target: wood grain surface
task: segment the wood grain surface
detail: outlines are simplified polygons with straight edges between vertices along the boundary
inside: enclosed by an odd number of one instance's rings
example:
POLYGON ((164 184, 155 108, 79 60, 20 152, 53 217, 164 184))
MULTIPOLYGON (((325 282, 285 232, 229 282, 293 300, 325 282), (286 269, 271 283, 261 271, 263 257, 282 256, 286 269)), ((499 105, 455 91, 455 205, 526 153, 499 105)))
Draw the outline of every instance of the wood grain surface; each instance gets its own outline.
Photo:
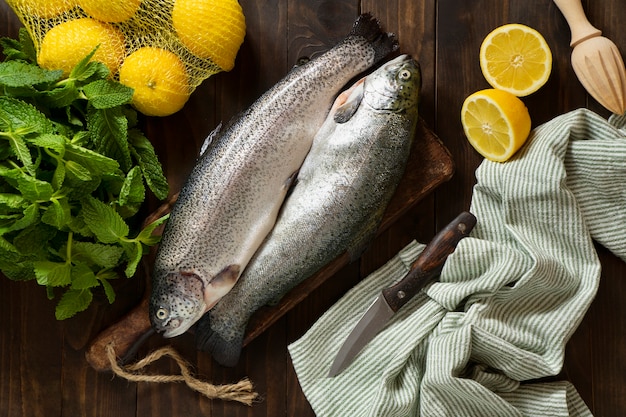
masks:
MULTIPOLYGON (((117 281, 118 299, 111 307, 104 296, 98 296, 90 309, 63 323, 54 320, 54 303, 48 300, 44 289, 33 282, 13 282, 0 275, 0 417, 77 416, 95 417, 292 416, 305 417, 314 415, 299 385, 286 346, 301 336, 330 306, 363 277, 375 270, 411 240, 426 242, 461 211, 469 209, 475 177, 474 172, 483 159, 467 144, 459 120, 460 107, 466 95, 488 86, 480 72, 478 52, 481 41, 494 27, 513 22, 526 24, 542 32, 553 51, 554 63, 550 81, 538 92, 524 99, 536 126, 570 110, 585 106, 606 117, 609 113, 587 95, 570 66, 569 27, 552 0, 513 1, 509 0, 378 0, 241 0, 247 23, 246 38, 231 72, 218 74, 201 84, 182 111, 167 118, 145 118, 141 126, 154 144, 165 167, 172 189, 178 189, 188 174, 204 138, 219 123, 240 112, 287 72, 300 56, 311 56, 327 49, 346 34, 359 12, 371 11, 389 31, 397 33, 402 51, 419 59, 424 78, 420 114, 450 152, 455 168, 454 175, 390 224, 358 261, 339 268, 332 277, 313 289, 245 347, 239 364, 233 368, 223 368, 195 349, 194 335, 187 334, 169 341, 152 337, 140 353, 170 343, 193 364, 197 374, 216 384, 228 384, 249 376, 263 399, 251 407, 231 402, 206 400, 182 384, 159 385, 128 382, 109 373, 95 372, 85 360, 85 350, 94 337, 138 304, 145 288, 141 278, 117 281)), ((626 280, 626 265, 602 247, 597 247, 604 269, 597 297, 567 346, 564 368, 558 378, 572 381, 595 416, 626 416, 626 280)), ((626 47, 624 0, 582 1, 589 20, 624 52, 626 47)), ((20 23, 6 3, 0 1, 0 35, 16 37, 20 23)), ((165 361, 151 365, 150 372, 175 373, 174 364, 165 361)), ((149 200, 147 211, 157 208, 158 201, 149 200)))

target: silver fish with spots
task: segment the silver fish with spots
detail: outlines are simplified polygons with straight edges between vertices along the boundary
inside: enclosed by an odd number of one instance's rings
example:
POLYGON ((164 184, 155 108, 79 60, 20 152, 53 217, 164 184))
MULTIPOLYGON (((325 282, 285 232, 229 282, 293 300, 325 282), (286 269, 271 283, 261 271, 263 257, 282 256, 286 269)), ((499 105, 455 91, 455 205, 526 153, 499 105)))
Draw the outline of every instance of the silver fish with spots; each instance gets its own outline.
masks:
POLYGON ((327 52, 291 70, 289 74, 259 98, 256 102, 225 128, 210 135, 210 143, 203 152, 182 189, 165 228, 153 269, 149 313, 153 328, 165 337, 173 337, 183 333, 233 287, 252 256, 274 225, 278 212, 295 175, 309 150, 314 136, 322 124, 335 96, 348 81, 372 66, 398 47, 394 35, 383 33, 376 19, 367 14, 359 17, 347 37, 327 52))
POLYGON ((403 174, 409 156, 418 117, 418 105, 421 77, 418 63, 408 56, 403 55, 385 64, 338 98, 327 119, 315 138, 311 149, 302 166, 292 191, 285 201, 275 226, 250 262, 236 286, 224 297, 200 320, 196 329, 198 348, 210 352, 217 362, 227 366, 234 366, 238 361, 247 323, 252 314, 264 305, 277 301, 292 288, 347 250, 353 258, 360 254, 377 230, 386 208, 403 174))

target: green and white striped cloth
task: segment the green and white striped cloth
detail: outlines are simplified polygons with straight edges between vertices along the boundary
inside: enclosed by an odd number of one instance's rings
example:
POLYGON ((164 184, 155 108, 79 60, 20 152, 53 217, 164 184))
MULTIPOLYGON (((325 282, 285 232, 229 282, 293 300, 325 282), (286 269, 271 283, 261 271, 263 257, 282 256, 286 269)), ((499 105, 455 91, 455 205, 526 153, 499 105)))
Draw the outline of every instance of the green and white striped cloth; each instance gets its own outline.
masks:
POLYGON ((463 240, 446 262, 440 278, 403 307, 345 371, 332 379, 326 375, 341 344, 381 289, 402 278, 424 245, 413 243, 355 287, 322 316, 306 334, 288 347, 302 388, 318 417, 431 416, 591 416, 590 411, 569 382, 537 382, 532 380, 558 374, 562 368, 565 345, 580 322, 596 294, 601 269, 592 238, 626 261, 626 244, 622 230, 626 220, 626 117, 613 117, 608 121, 582 108, 558 117, 533 130, 527 144, 510 161, 503 163, 483 162, 476 172, 477 180, 470 210, 479 219, 471 235, 463 240))

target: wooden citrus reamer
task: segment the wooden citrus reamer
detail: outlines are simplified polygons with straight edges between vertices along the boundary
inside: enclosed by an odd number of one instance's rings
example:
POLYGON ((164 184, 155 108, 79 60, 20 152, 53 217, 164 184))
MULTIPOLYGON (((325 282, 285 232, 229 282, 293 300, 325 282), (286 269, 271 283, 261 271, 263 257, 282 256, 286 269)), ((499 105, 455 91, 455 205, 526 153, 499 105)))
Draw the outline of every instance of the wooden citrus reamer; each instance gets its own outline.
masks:
POLYGON ((608 38, 601 36, 602 32, 591 24, 586 17, 580 0, 553 0, 566 18, 571 31, 571 41, 570 45, 573 49, 571 58, 572 66, 579 80, 590 95, 606 108, 616 114, 623 114, 626 110, 626 72, 623 60, 617 46, 608 38))

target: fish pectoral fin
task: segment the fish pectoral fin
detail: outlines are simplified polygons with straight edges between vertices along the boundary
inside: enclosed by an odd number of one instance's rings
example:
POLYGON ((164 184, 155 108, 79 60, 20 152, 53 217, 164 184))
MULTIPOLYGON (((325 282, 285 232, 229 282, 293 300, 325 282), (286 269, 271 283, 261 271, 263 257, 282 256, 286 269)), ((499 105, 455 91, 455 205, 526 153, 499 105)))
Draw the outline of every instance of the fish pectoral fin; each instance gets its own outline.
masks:
POLYGON ((215 138, 216 137, 217 137, 221 130, 222 126, 222 122, 220 122, 216 128, 209 134, 202 144, 199 156, 200 157, 204 154, 215 138))
POLYGON ((224 268, 211 279, 205 288, 204 299, 207 311, 214 307, 216 303, 234 287, 240 275, 241 267, 236 264, 231 264, 224 268))
POLYGON ((239 277, 241 270, 241 266, 236 264, 232 264, 227 266, 214 276, 210 281, 210 285, 217 287, 227 286, 229 285, 232 287, 239 277))
POLYGON ((345 123, 352 118, 358 109, 362 101, 364 95, 363 80, 365 79, 360 79, 353 87, 339 95, 334 104, 340 104, 335 108, 334 121, 337 123, 345 123), (347 97, 343 96, 346 93, 347 97))

